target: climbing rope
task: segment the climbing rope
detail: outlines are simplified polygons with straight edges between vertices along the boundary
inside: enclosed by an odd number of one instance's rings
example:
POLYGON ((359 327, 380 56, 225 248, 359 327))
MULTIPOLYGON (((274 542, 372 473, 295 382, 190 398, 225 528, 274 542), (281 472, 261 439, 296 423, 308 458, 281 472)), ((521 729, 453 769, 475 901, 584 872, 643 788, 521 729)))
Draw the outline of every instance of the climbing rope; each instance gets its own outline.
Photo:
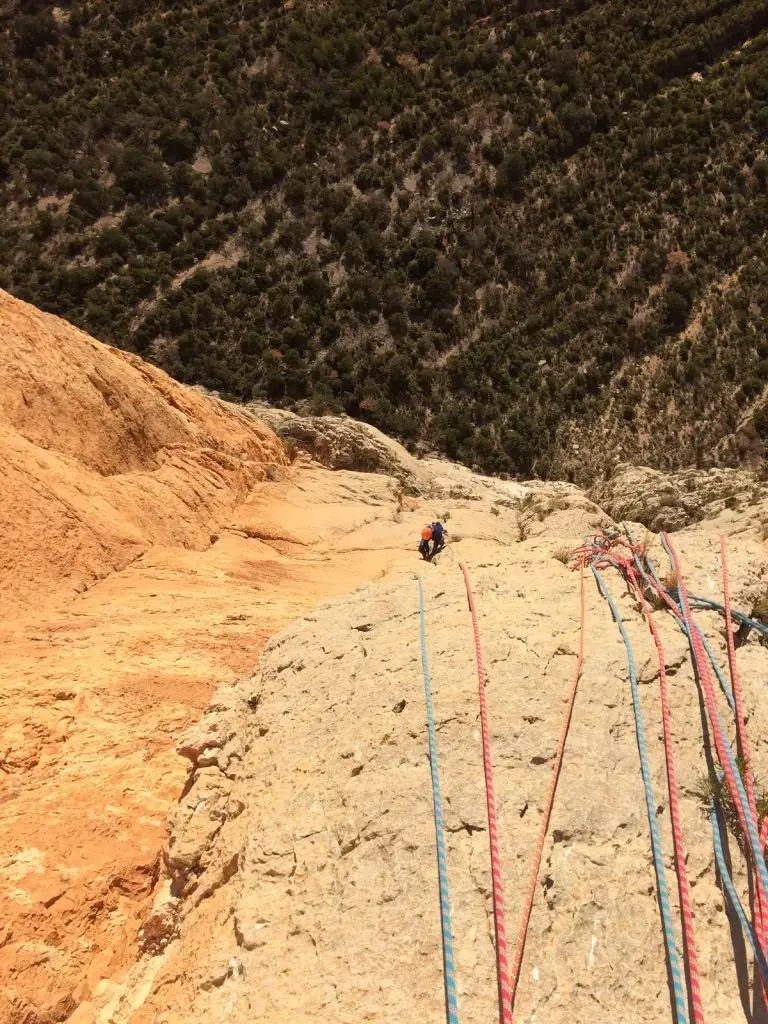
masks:
POLYGON ((512 1024, 511 993, 508 964, 508 954, 504 918, 503 893, 498 845, 498 826, 496 813, 486 695, 486 682, 477 616, 469 575, 465 565, 460 562, 460 568, 463 573, 473 630, 478 683, 480 714, 489 834, 494 919, 499 999, 499 1015, 501 1024, 512 1024))
MULTIPOLYGON (((729 577, 727 562, 726 539, 724 533, 720 539, 726 638, 732 691, 734 696, 737 746, 737 751, 743 761, 749 812, 756 828, 759 827, 754 779, 752 772, 749 743, 746 731, 742 699, 741 683, 736 660, 731 611, 729 577)), ((766 949, 765 930, 765 916, 768 909, 762 898, 755 871, 755 885, 757 897, 755 901, 754 928, 761 951, 766 949)), ((765 1004, 765 984, 761 981, 761 993, 765 1004)), ((760 843, 760 850, 764 852, 764 845, 760 843)))
MULTIPOLYGON (((768 625, 758 621, 735 609, 731 609, 731 613, 732 617, 741 624, 747 625, 751 629, 753 629, 765 636, 768 635, 768 625)), ((689 594, 689 601, 692 607, 715 610, 725 613, 725 609, 722 604, 714 600, 697 595, 689 594)))
MULTIPOLYGON (((637 550, 635 550, 633 559, 637 570, 646 585, 660 597, 672 613, 677 624, 683 633, 688 637, 688 629, 680 606, 667 591, 661 582, 648 555, 644 552, 644 558, 650 573, 646 572, 637 550)), ((693 623, 695 629, 708 657, 712 668, 716 675, 721 688, 731 709, 735 712, 735 704, 733 694, 704 633, 697 624, 693 623)), ((629 529, 626 534, 632 539, 629 529)))
POLYGON ((513 1011, 529 924, 534 901, 543 852, 555 799, 557 787, 583 663, 584 653, 585 613, 586 609, 584 567, 582 562, 580 569, 580 634, 578 655, 572 683, 565 708, 557 750, 535 850, 528 888, 523 908, 518 936, 512 962, 511 979, 511 1006, 513 1011))
POLYGON ((740 900, 727 866, 723 850, 714 798, 710 803, 710 814, 716 865, 729 901, 740 922, 743 932, 746 936, 752 948, 763 986, 768 985, 768 963, 760 945, 757 941, 740 900))
POLYGON ((663 859, 660 835, 656 813, 656 802, 654 797, 638 689, 636 665, 630 639, 619 611, 597 565, 593 564, 591 568, 601 593, 608 603, 613 617, 621 634, 625 646, 634 711, 636 732, 651 838, 651 844, 656 876, 663 930, 671 976, 677 1024, 687 1024, 687 1013, 683 977, 675 941, 670 900, 663 859))
POLYGON ((756 822, 752 816, 744 786, 730 745, 717 710, 715 693, 709 666, 699 635, 691 626, 692 618, 687 592, 683 578, 677 553, 666 535, 662 534, 662 541, 672 560, 676 574, 681 607, 688 629, 694 661, 712 730, 718 759, 723 770, 745 836, 748 840, 757 876, 757 887, 760 901, 763 906, 768 906, 768 874, 764 853, 761 847, 756 822))
POLYGON ((694 935, 692 900, 686 865, 686 856, 681 823, 678 786, 672 740, 666 662, 662 641, 648 604, 641 588, 635 587, 647 625, 653 637, 658 657, 663 733, 674 852, 683 929, 684 950, 687 961, 694 1024, 703 1024, 704 1017, 698 968, 698 959, 694 935))
POLYGON ((679 806, 679 793, 672 740, 665 655, 662 642, 641 584, 658 594, 672 611, 679 625, 684 629, 680 610, 660 583, 650 560, 643 550, 643 555, 649 571, 645 570, 639 547, 635 542, 630 529, 625 527, 632 556, 631 562, 625 558, 603 554, 603 560, 609 560, 622 573, 639 602, 645 619, 654 640, 658 658, 663 732, 674 852, 683 929, 684 954, 689 980, 693 1021, 702 1024, 704 1018, 698 967, 698 959, 694 935, 691 891, 687 873, 685 852, 679 806))
MULTIPOLYGON (((754 871, 756 895, 753 931, 747 931, 748 924, 740 904, 734 902, 737 897, 724 860, 719 832, 713 824, 713 840, 718 868, 730 900, 753 947, 757 946, 764 961, 765 939, 765 905, 760 875, 765 873, 764 849, 768 831, 765 823, 757 836, 758 820, 753 778, 748 767, 745 772, 747 784, 746 793, 717 706, 711 676, 703 674, 699 666, 703 661, 706 674, 710 667, 715 673, 736 719, 738 751, 742 752, 742 740, 746 745, 746 732, 741 701, 740 680, 736 663, 732 629, 733 617, 743 621, 746 617, 731 610, 725 539, 721 537, 721 554, 723 569, 724 604, 688 596, 679 574, 680 563, 667 537, 662 533, 661 540, 678 577, 677 586, 678 603, 672 605, 679 623, 688 638, 695 669, 701 688, 711 725, 718 759, 722 765, 744 834, 748 836, 752 854, 751 860, 754 871), (694 602, 700 607, 722 610, 726 621, 726 635, 731 682, 729 687, 703 632, 692 619, 690 608, 694 602), (706 653, 708 661, 702 658, 702 648, 706 653), (755 836, 757 840, 757 855, 755 851, 755 836)), ((766 1003, 765 979, 760 975, 760 995, 766 1003)))
POLYGON ((729 574, 727 565, 726 536, 721 534, 721 557, 725 619, 725 627, 731 684, 734 699, 737 739, 737 752, 744 758, 747 794, 751 816, 757 823, 757 815, 754 779, 752 775, 750 753, 745 726, 740 676, 736 662, 730 599, 729 574))
POLYGON ((459 1024, 457 993, 452 939, 451 918, 448 885, 445 834, 439 776, 438 756, 427 648, 423 585, 420 577, 418 583, 420 627, 421 658, 424 683, 433 802, 436 839, 441 921, 446 1014, 447 1024, 459 1024))
MULTIPOLYGON (((744 834, 749 838, 757 893, 753 932, 762 955, 766 947, 766 907, 761 875, 765 873, 764 851, 768 834, 768 825, 765 821, 759 835, 754 780, 751 771, 733 634, 733 618, 752 626, 752 620, 731 609, 725 539, 721 538, 724 601, 722 605, 705 598, 691 598, 680 579, 680 564, 666 536, 662 534, 662 542, 679 579, 672 595, 662 586, 646 551, 640 559, 638 548, 627 529, 633 547, 634 572, 662 598, 688 639, 711 724, 718 758, 722 765, 744 834), (722 610, 726 621, 726 635, 731 682, 730 688, 702 629, 691 619, 690 608, 693 603, 700 607, 722 610), (745 755, 745 790, 717 707, 710 669, 715 673, 735 717, 739 754, 745 755)), ((622 560, 613 556, 609 560, 619 568, 622 560)), ((760 987, 765 1001, 765 986, 761 977, 760 987)), ((642 604, 644 596, 639 588, 637 592, 642 604)), ((681 891, 681 909, 686 916, 681 891)), ((684 885, 686 880, 680 875, 679 882, 684 885)), ((645 607, 644 612, 653 628, 645 607)))
MULTIPOLYGON (((500 1023, 511 1024, 535 894, 583 664, 585 624, 585 567, 589 567, 618 627, 625 647, 657 887, 677 1024, 689 1024, 685 980, 675 939, 670 893, 665 870, 638 685, 636 664, 629 634, 601 571, 609 567, 618 570, 639 602, 658 655, 662 723, 674 851, 683 933, 683 959, 688 975, 692 1024, 704 1024, 690 885, 687 874, 670 716, 669 693, 663 644, 649 604, 657 594, 687 638, 711 729, 721 778, 725 778, 744 835, 755 880, 756 902, 753 925, 748 920, 725 861, 714 794, 710 810, 716 864, 726 895, 753 950, 763 999, 768 988, 768 962, 765 930, 768 923, 768 868, 764 854, 768 839, 768 817, 760 823, 735 649, 734 620, 768 635, 768 628, 731 608, 725 537, 721 538, 723 604, 687 593, 677 554, 664 532, 660 536, 675 574, 676 583, 662 583, 643 546, 635 543, 628 528, 625 535, 609 529, 574 552, 580 570, 581 621, 579 651, 573 681, 569 692, 522 911, 520 927, 510 969, 506 936, 486 689, 487 685, 475 602, 467 568, 461 563, 474 636, 489 833, 500 1023), (725 616, 730 686, 703 631, 693 619, 691 607, 719 610, 725 616), (715 675, 735 716, 737 749, 745 767, 743 780, 716 703, 715 675)), ((419 579, 420 626, 439 877, 447 1024, 459 1024, 447 881, 446 852, 432 697, 427 655, 423 584, 419 579)))

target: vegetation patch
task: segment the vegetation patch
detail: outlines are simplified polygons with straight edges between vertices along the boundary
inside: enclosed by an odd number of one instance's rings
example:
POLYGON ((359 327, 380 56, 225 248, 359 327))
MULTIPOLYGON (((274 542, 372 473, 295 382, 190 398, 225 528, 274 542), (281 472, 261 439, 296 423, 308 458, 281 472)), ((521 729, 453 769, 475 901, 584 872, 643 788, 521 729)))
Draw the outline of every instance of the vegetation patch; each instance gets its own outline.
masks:
MULTIPOLYGON (((559 475, 586 461, 573 451, 568 424, 591 428, 608 415, 606 435, 590 447, 595 458, 658 432, 647 458, 661 467, 710 458, 714 443, 738 424, 768 382, 768 149, 768 10, 763 0, 613 0, 529 0, 524 4, 487 0, 333 0, 326 4, 207 0, 89 0, 58 5, 10 0, 0 13, 0 285, 114 344, 139 352, 185 382, 314 412, 347 411, 406 441, 496 473, 559 475)), ((753 422, 758 443, 768 433, 763 410, 753 422)))

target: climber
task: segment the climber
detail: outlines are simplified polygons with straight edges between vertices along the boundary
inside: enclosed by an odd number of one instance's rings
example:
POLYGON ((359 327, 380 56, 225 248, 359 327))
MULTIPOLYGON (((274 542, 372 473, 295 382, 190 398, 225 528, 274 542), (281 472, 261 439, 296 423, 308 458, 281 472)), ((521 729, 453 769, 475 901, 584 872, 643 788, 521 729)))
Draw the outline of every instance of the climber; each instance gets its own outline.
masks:
POLYGON ((422 530, 419 546, 419 550, 424 560, 430 560, 444 548, 445 544, 445 533, 448 533, 440 522, 436 521, 430 525, 426 525, 422 530), (430 539, 432 542, 432 548, 430 552, 430 539))
POLYGON ((419 551, 425 561, 430 559, 429 549, 430 545, 429 543, 432 537, 432 530, 430 526, 426 526, 422 529, 421 538, 419 545, 419 551))
POLYGON ((432 559, 445 547, 445 535, 447 532, 441 523, 438 521, 431 524, 432 534, 432 541, 433 545, 431 555, 432 559))

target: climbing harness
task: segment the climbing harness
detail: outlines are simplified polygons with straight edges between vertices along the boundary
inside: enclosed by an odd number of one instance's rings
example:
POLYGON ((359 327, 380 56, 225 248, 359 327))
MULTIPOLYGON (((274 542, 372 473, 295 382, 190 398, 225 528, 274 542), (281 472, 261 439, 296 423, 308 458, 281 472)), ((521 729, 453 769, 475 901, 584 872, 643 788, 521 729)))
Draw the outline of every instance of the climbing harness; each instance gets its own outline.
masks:
POLYGON ((483 755, 489 834, 494 918, 499 998, 499 1015, 501 1024, 512 1024, 511 993, 508 963, 508 954, 504 918, 503 892, 498 845, 498 828, 495 801, 486 697, 486 682, 477 616, 469 575, 465 565, 460 562, 460 568, 463 573, 473 630, 478 683, 483 755))
POLYGON ((513 1011, 517 991, 530 918, 532 911, 544 847, 554 804, 565 748, 583 664, 586 608, 584 569, 583 563, 580 567, 580 629, 579 650, 571 688, 567 700, 557 749, 535 851, 515 949, 512 961, 511 978, 511 1006, 513 1011))
POLYGON ((427 648, 423 584, 420 577, 418 583, 420 627, 421 659, 424 683, 433 802, 434 820, 436 837, 443 957, 446 1015, 447 1024, 459 1024, 457 992, 452 937, 444 822, 440 787, 437 745, 427 648))

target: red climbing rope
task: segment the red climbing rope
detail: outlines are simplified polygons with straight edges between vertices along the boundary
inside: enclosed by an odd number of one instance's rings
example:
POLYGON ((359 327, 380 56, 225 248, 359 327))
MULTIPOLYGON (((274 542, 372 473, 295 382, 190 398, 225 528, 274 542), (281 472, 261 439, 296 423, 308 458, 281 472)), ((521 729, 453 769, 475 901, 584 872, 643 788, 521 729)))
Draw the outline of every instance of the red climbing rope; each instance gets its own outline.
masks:
POLYGON ((746 786, 750 812, 757 823, 756 799, 754 781, 751 769, 750 753, 745 728, 740 677, 736 662, 731 613, 730 594, 725 535, 721 535, 721 555, 726 634, 729 666, 736 712, 737 748, 743 758, 745 766, 746 786))
POLYGON ((586 605, 585 594, 584 565, 582 560, 580 566, 580 637, 578 658, 564 714, 557 751, 540 828, 517 940, 512 963, 511 984, 511 1006, 513 1010, 516 995, 529 923, 534 901, 543 852, 552 812, 568 734, 582 669, 584 652, 585 614, 586 605))
MULTIPOLYGON (((693 653, 712 731, 719 762, 724 772, 745 838, 747 848, 751 850, 757 877, 757 888, 760 905, 768 906, 768 879, 763 852, 760 848, 756 833, 759 826, 752 816, 748 805, 745 812, 740 795, 741 780, 737 780, 734 766, 726 748, 727 742, 721 730, 711 672, 699 632, 691 628, 690 636, 693 653), (763 858, 762 863, 757 862, 759 857, 763 858)), ((679 558, 667 535, 661 534, 672 558, 676 573, 681 607, 687 621, 691 622, 690 605, 687 592, 682 576, 679 558)))
MULTIPOLYGON (((757 829, 759 827, 754 780, 752 773, 750 753, 744 717, 740 676, 736 662, 730 599, 729 575, 727 565, 726 538, 724 534, 720 537, 723 587, 723 602, 729 667, 735 707, 737 749, 744 762, 745 785, 750 814, 757 829)), ((763 900, 755 866, 754 874, 756 894, 754 924, 757 941, 762 950, 766 950, 766 915, 768 908, 763 900)), ((765 986, 761 978, 761 988, 764 1006, 766 1004, 766 993, 765 986)), ((760 850, 764 850, 763 843, 760 850)))
MULTIPOLYGON (((647 624, 652 635, 658 656, 661 704, 666 768, 675 861, 683 929, 684 951, 687 962, 693 1024, 703 1024, 704 1017, 693 923, 693 914, 690 884, 687 876, 685 851, 680 814, 680 800, 673 749, 665 657, 662 641, 645 595, 635 560, 643 557, 642 545, 635 545, 620 536, 596 538, 591 547, 587 546, 586 556, 596 560, 596 564, 612 565, 621 572, 640 604, 647 624), (617 549, 626 548, 631 557, 620 554, 617 549)), ((645 579, 664 600, 667 606, 682 620, 682 615, 666 592, 652 576, 645 579)))
POLYGON ((693 1017, 695 1024, 703 1024, 704 1018, 698 969, 698 961, 694 935, 691 891, 686 868, 686 859, 679 805, 679 789, 677 781, 671 730, 668 689, 664 651, 661 638, 634 568, 628 565, 628 574, 641 605, 645 618, 653 637, 658 656, 663 732, 674 851, 683 928, 684 947, 687 958, 693 1017))
POLYGON ((512 1024, 511 999, 508 965, 508 953, 504 920, 503 893, 498 845, 498 830, 493 782, 491 753, 485 687, 485 675, 476 610, 469 576, 465 564, 459 564, 463 574, 473 629, 478 683, 484 769, 486 790, 490 851, 499 997, 499 1018, 502 1024, 512 1024))

